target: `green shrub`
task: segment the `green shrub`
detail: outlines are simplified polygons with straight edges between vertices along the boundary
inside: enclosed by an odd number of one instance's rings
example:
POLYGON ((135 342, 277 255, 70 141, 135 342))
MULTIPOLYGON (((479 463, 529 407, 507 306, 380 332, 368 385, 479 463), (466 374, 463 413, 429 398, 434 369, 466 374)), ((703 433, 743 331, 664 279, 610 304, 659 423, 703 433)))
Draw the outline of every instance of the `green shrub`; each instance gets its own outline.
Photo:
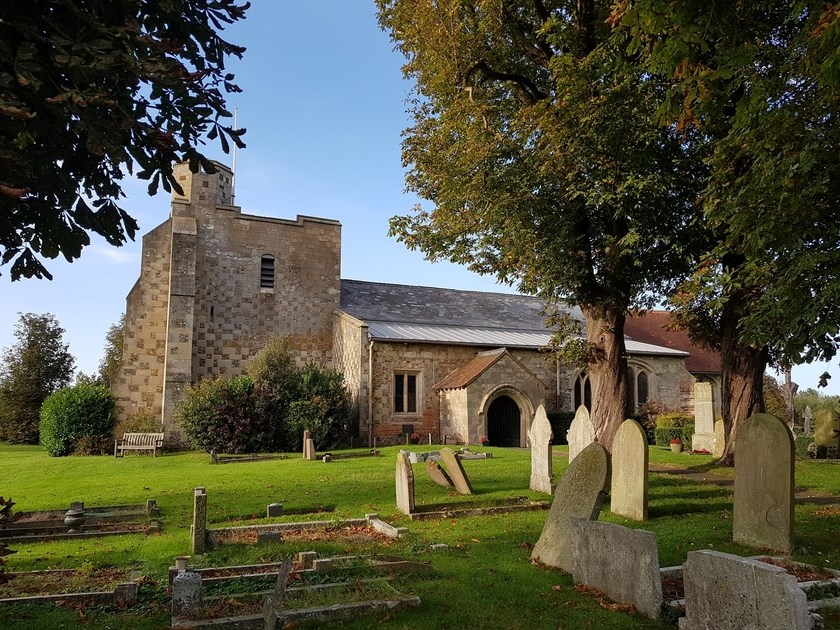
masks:
POLYGON ((680 438, 684 444, 690 447, 692 436, 694 432, 694 416, 690 414, 680 413, 665 413, 656 418, 655 441, 656 445, 663 446, 669 445, 672 439, 680 438))
POLYGON ((795 442, 795 453, 797 458, 802 459, 809 459, 810 457, 808 450, 808 445, 814 441, 814 435, 801 435, 796 437, 795 442))
POLYGON ((40 441, 50 456, 65 456, 75 451, 80 441, 84 440, 84 450, 94 450, 111 439, 114 423, 114 397, 106 386, 86 383, 62 389, 48 396, 41 407, 40 418, 40 441))
POLYGON ((351 432, 353 411, 349 394, 344 384, 343 376, 337 371, 320 367, 314 364, 307 364, 299 374, 298 399, 290 404, 285 423, 288 446, 290 450, 302 450, 302 432, 308 429, 317 449, 328 450, 348 445, 351 432))
POLYGON ((146 408, 133 414, 124 420, 118 423, 115 433, 117 436, 121 436, 125 433, 160 433, 165 431, 159 413, 154 413, 146 408))
POLYGON ((275 431, 269 418, 259 413, 253 382, 247 375, 230 379, 219 378, 205 380, 188 389, 185 398, 176 410, 175 417, 191 445, 198 449, 223 453, 247 453, 277 450, 278 446, 274 440, 275 431))

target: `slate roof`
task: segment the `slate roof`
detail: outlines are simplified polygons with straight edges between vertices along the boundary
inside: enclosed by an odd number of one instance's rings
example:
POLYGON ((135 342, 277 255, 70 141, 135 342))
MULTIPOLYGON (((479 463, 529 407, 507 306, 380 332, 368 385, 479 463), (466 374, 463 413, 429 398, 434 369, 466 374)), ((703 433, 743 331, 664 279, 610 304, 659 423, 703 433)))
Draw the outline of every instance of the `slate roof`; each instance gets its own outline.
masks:
POLYGON ((647 311, 644 315, 628 317, 625 323, 625 335, 635 341, 683 350, 689 354, 685 361, 686 369, 692 373, 721 373, 721 357, 719 353, 699 346, 692 343, 687 333, 681 330, 670 330, 666 327, 671 323, 670 313, 661 310, 647 311))
MULTIPOLYGON (((341 280, 340 310, 365 323, 372 340, 439 344, 538 349, 547 345, 551 335, 545 326, 543 313, 544 301, 532 296, 347 280, 341 280)), ((687 356, 687 352, 651 342, 627 339, 626 344, 629 353, 665 356, 687 356)), ((582 313, 576 308, 567 308, 572 316, 583 323, 582 313)))

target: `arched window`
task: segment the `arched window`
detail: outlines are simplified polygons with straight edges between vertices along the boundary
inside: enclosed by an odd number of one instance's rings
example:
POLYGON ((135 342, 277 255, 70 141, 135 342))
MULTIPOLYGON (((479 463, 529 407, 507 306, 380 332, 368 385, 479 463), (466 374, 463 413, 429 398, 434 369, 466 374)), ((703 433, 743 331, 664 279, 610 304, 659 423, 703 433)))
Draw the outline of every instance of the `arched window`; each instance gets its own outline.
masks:
POLYGON ((576 379, 574 389, 574 409, 576 410, 580 405, 584 405, 589 410, 591 410, 591 385, 588 376, 585 372, 581 372, 576 379))
POLYGON ((260 289, 273 289, 275 282, 275 260, 273 256, 266 255, 261 258, 260 281, 260 289))
POLYGON ((633 413, 638 412, 641 405, 645 404, 650 399, 650 375, 645 369, 638 367, 628 367, 628 410, 633 413))

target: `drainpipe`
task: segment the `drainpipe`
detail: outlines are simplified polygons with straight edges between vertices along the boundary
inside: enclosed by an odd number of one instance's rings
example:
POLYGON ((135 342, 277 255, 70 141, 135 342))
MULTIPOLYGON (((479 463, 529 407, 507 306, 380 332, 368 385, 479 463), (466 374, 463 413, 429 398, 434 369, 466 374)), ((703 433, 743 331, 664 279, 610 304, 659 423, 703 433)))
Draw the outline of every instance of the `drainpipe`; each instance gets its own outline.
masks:
POLYGON ((374 343, 373 339, 370 339, 368 350, 368 411, 369 447, 373 448, 373 394, 372 390, 373 380, 373 351, 374 343))

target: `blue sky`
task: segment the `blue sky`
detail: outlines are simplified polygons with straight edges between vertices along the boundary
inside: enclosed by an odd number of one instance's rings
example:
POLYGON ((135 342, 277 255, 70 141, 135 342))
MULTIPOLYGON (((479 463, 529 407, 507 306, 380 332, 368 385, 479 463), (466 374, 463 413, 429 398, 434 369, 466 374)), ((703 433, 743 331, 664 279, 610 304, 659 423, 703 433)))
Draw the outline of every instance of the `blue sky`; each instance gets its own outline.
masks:
MULTIPOLYGON (((401 133, 408 123, 404 108, 410 85, 401 79, 401 57, 377 26, 373 0, 322 0, 314 2, 255 0, 246 20, 226 30, 226 39, 248 47, 243 59, 228 64, 244 93, 229 97, 229 106, 238 108, 240 125, 247 127, 246 148, 237 154, 236 201, 245 213, 288 218, 301 214, 336 218, 343 224, 342 278, 493 291, 514 290, 446 262, 432 264, 387 236, 389 216, 406 213, 419 200, 405 193, 400 151, 401 133)), ((140 273, 140 240, 115 249, 96 237, 79 260, 71 264, 58 260, 47 262, 54 281, 24 280, 10 283, 7 268, 0 269, 0 348, 11 345, 18 312, 53 313, 66 331, 65 337, 81 371, 94 373, 101 358, 106 330, 124 310, 126 296, 140 273)), ((138 220, 142 235, 166 219, 169 212, 169 196, 163 191, 149 198, 144 182, 125 180, 125 207, 138 220)), ((793 376, 803 390, 814 386, 826 366, 797 367, 793 376)), ((208 155, 230 165, 231 157, 223 154, 216 143, 207 143, 208 155)), ((840 369, 837 375, 825 393, 840 394, 840 369)))

